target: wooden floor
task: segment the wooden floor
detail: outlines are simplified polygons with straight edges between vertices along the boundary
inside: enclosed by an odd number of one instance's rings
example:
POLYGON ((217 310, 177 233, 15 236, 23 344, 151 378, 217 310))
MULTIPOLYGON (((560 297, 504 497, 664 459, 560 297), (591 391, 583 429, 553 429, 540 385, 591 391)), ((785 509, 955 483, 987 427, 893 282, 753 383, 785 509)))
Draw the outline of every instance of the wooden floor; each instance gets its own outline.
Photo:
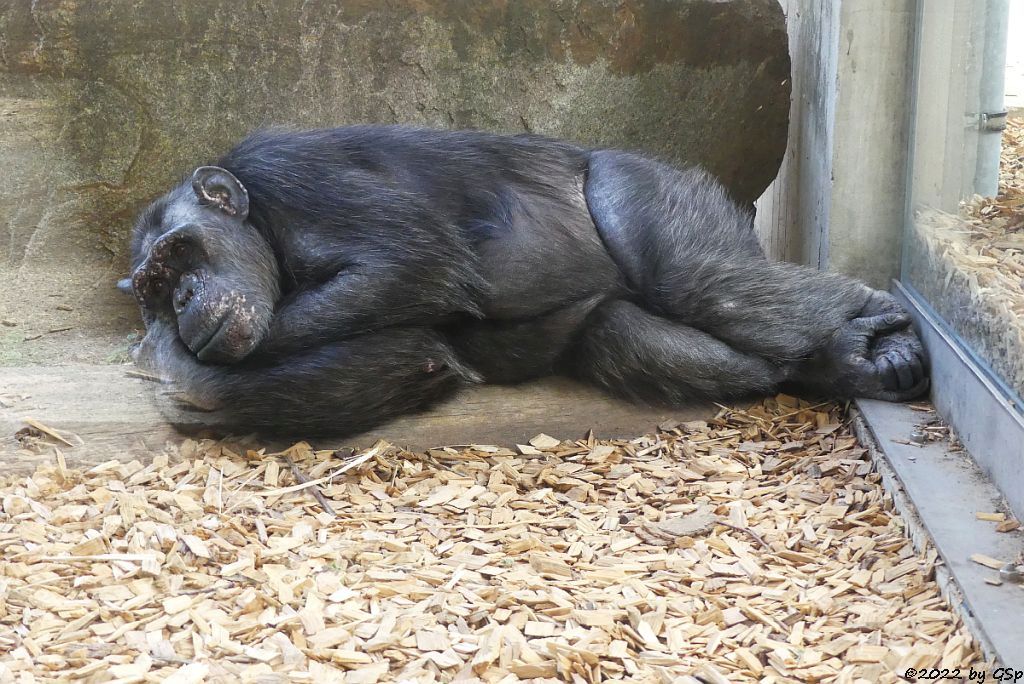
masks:
MULTIPOLYGON (((26 448, 16 435, 32 421, 52 429, 73 446, 48 438, 63 451, 69 466, 79 466, 111 460, 146 460, 170 443, 179 443, 185 436, 169 423, 168 418, 189 434, 203 428, 198 416, 180 413, 169 416, 154 396, 160 385, 131 376, 132 366, 71 365, 67 366, 0 368, 0 472, 31 472, 39 462, 54 459, 53 449, 26 448)), ((649 433, 660 423, 705 418, 715 413, 714 407, 706 405, 673 410, 637 406, 612 399, 592 389, 564 379, 552 379, 517 387, 484 386, 470 390, 426 413, 403 418, 364 435, 315 445, 325 447, 366 446, 380 438, 416 450, 446 445, 493 444, 508 446, 524 442, 541 432, 562 438, 582 437, 591 429, 601 438, 631 437, 649 433)))

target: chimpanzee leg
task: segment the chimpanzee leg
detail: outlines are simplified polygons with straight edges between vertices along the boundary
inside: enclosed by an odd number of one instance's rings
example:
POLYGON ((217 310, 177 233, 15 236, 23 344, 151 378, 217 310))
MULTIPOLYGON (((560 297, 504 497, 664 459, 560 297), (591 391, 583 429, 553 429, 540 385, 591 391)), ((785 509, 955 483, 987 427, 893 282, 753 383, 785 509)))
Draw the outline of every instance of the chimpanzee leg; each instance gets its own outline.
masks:
POLYGON ((591 314, 576 345, 563 357, 568 374, 596 384, 614 394, 637 400, 659 403, 678 404, 698 399, 727 399, 772 392, 790 375, 791 367, 774 363, 756 355, 741 352, 706 333, 648 312, 636 305, 625 301, 614 301, 602 305, 591 314))
POLYGON ((732 202, 723 186, 700 168, 679 170, 627 153, 604 151, 592 155, 585 189, 587 201, 601 235, 630 282, 652 310, 709 333, 740 350, 779 360, 801 359, 813 353, 846 322, 859 316, 899 310, 885 293, 878 293, 849 278, 787 263, 769 262, 764 256, 753 229, 751 213, 732 202))
POLYGON ((755 354, 777 363, 806 361, 802 376, 817 388, 879 396, 922 391, 923 351, 912 331, 890 334, 908 327, 910 318, 892 296, 844 276, 784 262, 767 261, 754 234, 751 214, 730 200, 720 183, 700 169, 679 170, 627 153, 604 151, 592 154, 585 190, 588 205, 602 238, 632 286, 651 310, 710 334, 741 352, 755 354), (863 347, 864 358, 827 356, 863 347))
POLYGON ((598 296, 575 302, 541 315, 523 320, 496 320, 458 321, 447 330, 449 342, 460 359, 481 375, 485 382, 511 384, 553 374, 557 369, 559 359, 573 342, 590 314, 603 300, 598 296))
POLYGON ((773 361, 752 353, 740 351, 704 332, 649 312, 628 301, 612 301, 597 308, 588 319, 576 345, 564 357, 564 367, 571 374, 627 397, 662 403, 681 403, 696 399, 728 399, 773 392, 785 386, 841 398, 864 397, 898 401, 916 396, 928 388, 920 358, 908 358, 906 377, 898 376, 890 357, 903 354, 902 345, 908 343, 920 353, 919 341, 898 339, 910 331, 887 334, 872 343, 872 336, 881 323, 870 318, 857 318, 845 325, 842 334, 833 336, 812 359, 797 361, 773 361))
POLYGON ((151 326, 141 347, 137 362, 159 374, 185 402, 211 412, 212 421, 223 426, 261 432, 344 435, 361 432, 389 419, 421 409, 454 393, 460 387, 480 380, 473 371, 462 365, 440 335, 426 328, 397 329, 351 338, 269 361, 248 360, 231 366, 203 364, 186 348, 171 325, 158 322, 151 326))

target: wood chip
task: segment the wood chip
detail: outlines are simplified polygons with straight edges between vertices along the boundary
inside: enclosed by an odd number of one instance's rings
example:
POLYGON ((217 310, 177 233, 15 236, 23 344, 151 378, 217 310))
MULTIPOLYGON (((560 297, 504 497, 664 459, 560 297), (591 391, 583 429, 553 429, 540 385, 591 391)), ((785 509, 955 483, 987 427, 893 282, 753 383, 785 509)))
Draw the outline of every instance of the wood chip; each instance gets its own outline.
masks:
POLYGON ((970 560, 976 563, 993 569, 998 570, 1004 566, 1005 562, 980 553, 975 553, 970 556, 970 560))
POLYGON ((21 420, 29 426, 34 429, 70 447, 78 446, 66 438, 56 430, 44 424, 39 421, 29 417, 26 417, 21 420))
POLYGON ((634 439, 561 441, 545 434, 513 449, 481 444, 411 453, 382 442, 349 458, 301 443, 278 455, 240 449, 226 442, 189 440, 146 464, 110 462, 81 471, 58 457, 30 477, 0 476, 0 681, 62 680, 335 682, 442 681, 514 682, 517 678, 585 684, 615 680, 658 682, 880 681, 902 667, 968 667, 981 661, 979 651, 932 579, 935 555, 919 556, 839 407, 779 396, 744 409, 724 406, 713 420, 665 424, 664 432, 634 439))
POLYGON ((539 450, 555 448, 561 444, 560 440, 554 438, 542 433, 536 436, 529 441, 530 445, 539 450))
POLYGON ((1020 523, 1015 519, 1009 519, 1005 521, 1000 523, 996 527, 996 531, 1002 533, 1010 532, 1020 528, 1020 523))

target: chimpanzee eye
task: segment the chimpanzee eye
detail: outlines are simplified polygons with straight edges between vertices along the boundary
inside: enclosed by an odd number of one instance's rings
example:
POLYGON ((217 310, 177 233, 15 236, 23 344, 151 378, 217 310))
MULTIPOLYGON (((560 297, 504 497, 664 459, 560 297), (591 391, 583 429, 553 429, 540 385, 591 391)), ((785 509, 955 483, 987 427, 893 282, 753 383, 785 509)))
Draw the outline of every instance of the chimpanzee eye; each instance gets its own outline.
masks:
POLYGON ((189 250, 187 245, 182 242, 178 242, 174 247, 173 252, 174 256, 178 257, 182 257, 186 256, 189 250))

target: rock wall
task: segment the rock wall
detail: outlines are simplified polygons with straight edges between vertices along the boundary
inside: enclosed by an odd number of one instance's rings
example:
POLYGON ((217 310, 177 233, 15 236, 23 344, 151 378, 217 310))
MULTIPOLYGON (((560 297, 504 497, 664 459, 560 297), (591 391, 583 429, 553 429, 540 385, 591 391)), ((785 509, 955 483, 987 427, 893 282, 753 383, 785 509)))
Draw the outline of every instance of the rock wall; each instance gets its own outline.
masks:
POLYGON ((776 0, 274 0, 219 0, 171 2, 160 0, 9 0, 0 11, 0 365, 116 360, 138 322, 133 305, 113 290, 113 281, 124 272, 127 236, 137 208, 195 166, 216 157, 252 128, 270 124, 318 126, 363 122, 397 122, 544 133, 587 143, 641 149, 670 161, 702 163, 726 181, 740 199, 752 202, 776 175, 785 148, 789 100, 789 62, 784 17, 776 0))

